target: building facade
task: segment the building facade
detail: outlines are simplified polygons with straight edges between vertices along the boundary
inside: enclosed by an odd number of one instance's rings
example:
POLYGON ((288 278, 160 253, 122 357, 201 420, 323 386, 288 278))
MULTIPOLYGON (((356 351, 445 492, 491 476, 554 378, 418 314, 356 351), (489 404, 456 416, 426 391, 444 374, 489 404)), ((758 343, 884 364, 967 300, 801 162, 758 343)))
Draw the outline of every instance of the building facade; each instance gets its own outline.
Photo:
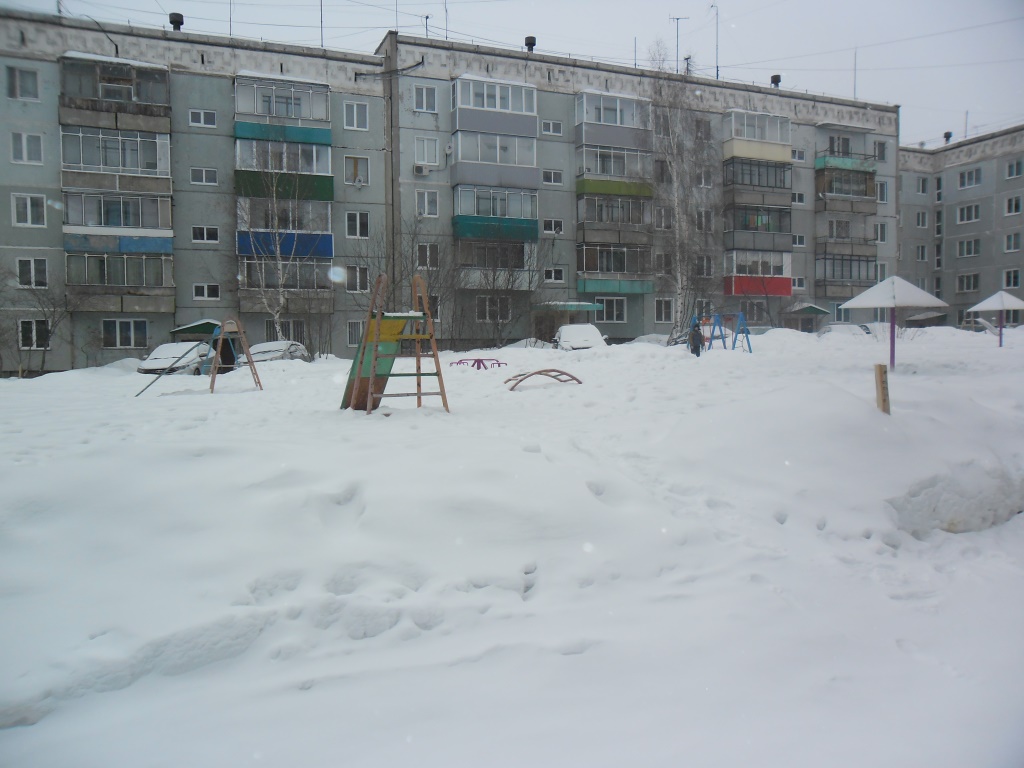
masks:
MULTIPOLYGON (((908 178, 917 172, 933 187, 944 169, 968 163, 982 149, 899 150, 899 108, 666 73, 389 33, 373 56, 129 27, 0 10, 0 57, 8 87, 0 111, 10 150, 0 184, 11 218, 0 218, 0 370, 61 370, 142 355, 160 343, 183 338, 197 321, 239 316, 252 342, 295 337, 316 352, 351 357, 361 336, 370 289, 378 274, 388 275, 397 306, 405 301, 412 274, 425 276, 442 345, 465 348, 527 337, 548 339, 562 322, 592 321, 613 341, 669 332, 696 316, 744 314, 748 323, 812 330, 824 319, 851 320, 840 304, 897 271, 949 292, 960 274, 917 274, 917 245, 925 245, 927 260, 994 222, 996 202, 1010 212, 1018 177, 997 178, 1014 145, 992 141, 978 182, 947 193, 945 223, 970 204, 953 245, 935 241, 936 207, 908 194, 908 178), (908 227, 908 212, 921 208, 925 227, 908 227), (986 214, 972 195, 993 195, 986 214)), ((991 264, 1004 285, 1014 270, 1006 257, 991 264)), ((1009 229, 990 236, 1009 249, 1015 245, 1009 229)), ((982 242, 978 263, 996 251, 982 242)))
MULTIPOLYGON (((1022 298, 1021 273, 1024 263, 1021 241, 1024 230, 1024 125, 931 149, 902 148, 900 152, 901 275, 951 305, 944 315, 934 321, 960 326, 970 319, 969 308, 1001 290, 1022 298)), ((1012 310, 1004 320, 1012 325, 1021 323, 1020 310, 1012 310)))

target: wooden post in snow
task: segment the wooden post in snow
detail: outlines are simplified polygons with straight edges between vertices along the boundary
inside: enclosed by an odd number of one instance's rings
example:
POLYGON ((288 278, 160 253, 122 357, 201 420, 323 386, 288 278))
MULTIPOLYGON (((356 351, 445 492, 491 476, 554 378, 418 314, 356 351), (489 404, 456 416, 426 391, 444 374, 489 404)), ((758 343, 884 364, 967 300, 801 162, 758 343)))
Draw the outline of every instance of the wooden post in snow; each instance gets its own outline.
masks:
POLYGON ((890 404, 887 375, 887 370, 884 364, 875 364, 876 401, 877 407, 886 414, 890 414, 890 404))

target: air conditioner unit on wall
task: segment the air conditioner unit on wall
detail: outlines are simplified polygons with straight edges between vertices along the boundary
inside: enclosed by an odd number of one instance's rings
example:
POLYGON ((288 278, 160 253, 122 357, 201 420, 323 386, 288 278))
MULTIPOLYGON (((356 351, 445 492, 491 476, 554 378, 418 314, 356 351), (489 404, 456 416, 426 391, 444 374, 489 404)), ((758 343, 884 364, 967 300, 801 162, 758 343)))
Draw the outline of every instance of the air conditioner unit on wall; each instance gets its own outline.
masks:
POLYGON ((414 174, 420 176, 424 176, 428 174, 428 170, 426 166, 417 163, 414 167, 414 174))

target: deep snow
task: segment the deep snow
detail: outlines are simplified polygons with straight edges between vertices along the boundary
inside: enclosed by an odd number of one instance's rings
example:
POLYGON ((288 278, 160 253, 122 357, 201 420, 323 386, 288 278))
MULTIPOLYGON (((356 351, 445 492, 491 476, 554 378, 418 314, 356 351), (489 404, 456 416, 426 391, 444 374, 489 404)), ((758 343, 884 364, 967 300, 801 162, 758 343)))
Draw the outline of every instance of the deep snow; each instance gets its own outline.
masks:
POLYGON ((942 328, 907 332, 898 341, 889 417, 876 410, 872 365, 888 360, 888 337, 813 336, 780 330, 752 338, 754 353, 717 348, 696 359, 683 348, 640 343, 576 352, 529 348, 485 351, 509 365, 482 371, 447 364, 468 354, 441 356, 451 414, 435 399, 395 398, 374 415, 338 410, 349 363, 339 360, 262 364, 260 393, 246 370, 219 377, 213 396, 204 377, 164 377, 139 398, 132 397, 150 381, 130 363, 0 384, 0 619, 0 765, 13 768, 432 766, 710 766, 1016 768, 1024 759, 1024 472, 1024 329, 1009 330, 1001 350, 994 336, 942 328), (534 377, 509 393, 504 378, 548 366, 582 378, 580 385, 534 377))

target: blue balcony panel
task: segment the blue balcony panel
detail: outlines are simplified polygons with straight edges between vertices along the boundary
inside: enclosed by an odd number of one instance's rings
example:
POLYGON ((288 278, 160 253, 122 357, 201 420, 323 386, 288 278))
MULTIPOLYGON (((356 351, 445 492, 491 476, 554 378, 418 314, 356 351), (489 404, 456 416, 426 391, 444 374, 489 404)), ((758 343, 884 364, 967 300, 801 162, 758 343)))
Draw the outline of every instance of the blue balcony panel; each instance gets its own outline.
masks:
POLYGON ((328 233, 249 231, 237 231, 237 254, 241 256, 257 256, 261 257, 274 256, 279 253, 286 258, 320 258, 329 259, 334 257, 333 235, 328 233), (280 247, 275 248, 275 236, 280 247))

